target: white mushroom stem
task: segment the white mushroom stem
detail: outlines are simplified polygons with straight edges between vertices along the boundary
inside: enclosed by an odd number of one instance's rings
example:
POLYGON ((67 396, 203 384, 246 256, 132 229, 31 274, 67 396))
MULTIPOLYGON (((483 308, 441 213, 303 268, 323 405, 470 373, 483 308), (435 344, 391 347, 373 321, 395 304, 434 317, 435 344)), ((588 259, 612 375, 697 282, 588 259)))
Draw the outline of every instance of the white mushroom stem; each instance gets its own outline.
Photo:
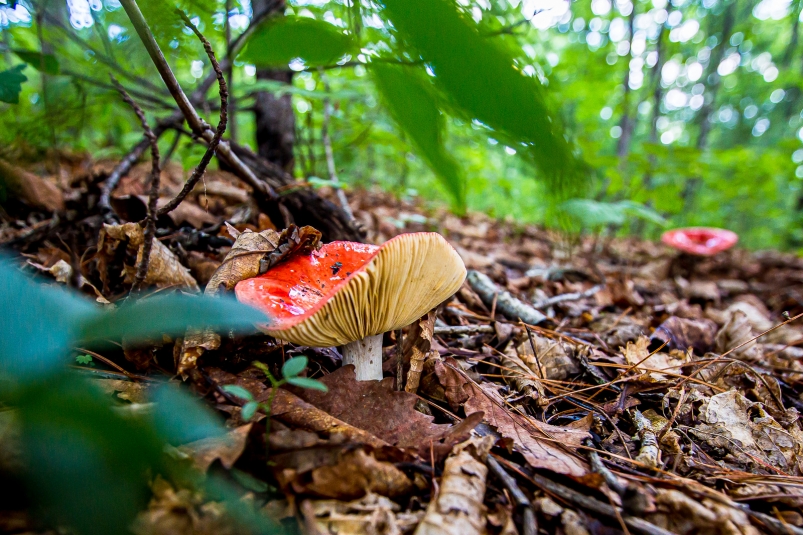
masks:
POLYGON ((343 365, 353 364, 355 366, 356 378, 357 381, 379 380, 383 379, 382 368, 382 349, 383 333, 378 335, 368 336, 364 339, 349 343, 343 346, 343 365))

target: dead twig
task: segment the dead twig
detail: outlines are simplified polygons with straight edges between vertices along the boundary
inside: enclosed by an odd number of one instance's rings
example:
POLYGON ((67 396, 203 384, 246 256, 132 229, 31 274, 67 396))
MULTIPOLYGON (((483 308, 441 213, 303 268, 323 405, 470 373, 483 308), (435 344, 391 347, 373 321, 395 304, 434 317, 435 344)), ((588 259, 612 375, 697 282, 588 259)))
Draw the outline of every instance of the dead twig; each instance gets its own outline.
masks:
POLYGON ((538 524, 531 502, 520 488, 513 477, 509 475, 502 465, 490 454, 487 458, 487 465, 490 471, 497 478, 510 493, 516 505, 522 511, 522 535, 535 535, 538 531, 538 524))
POLYGON ((511 320, 520 321, 532 325, 540 324, 548 319, 546 316, 529 305, 520 300, 507 291, 501 291, 493 281, 486 275, 477 271, 470 270, 468 274, 467 280, 472 289, 481 299, 488 306, 493 307, 495 302, 499 311, 511 320))
POLYGON ((450 326, 434 327, 434 335, 459 335, 482 334, 492 334, 496 332, 492 325, 460 325, 456 326, 450 326))
POLYGON ((603 284, 598 284, 587 290, 582 292, 567 293, 558 295, 538 301, 533 302, 532 306, 537 309, 545 308, 560 303, 570 301, 574 301, 593 296, 594 295, 605 287, 603 284))
POLYGON ((159 216, 167 214, 176 208, 193 189, 205 172, 206 168, 215 154, 227 126, 228 118, 228 90, 224 75, 210 43, 200 32, 183 11, 176 10, 186 26, 190 28, 202 43, 214 70, 219 85, 220 105, 219 122, 214 134, 200 162, 177 196, 170 201, 157 212, 159 216))
MULTIPOLYGON (((327 96, 323 102, 324 112, 321 133, 324 147, 329 179, 335 189, 339 204, 349 220, 354 222, 354 216, 348 203, 348 200, 339 182, 336 170, 331 138, 329 133, 332 111, 331 99, 327 96)), ((325 92, 328 94, 330 90, 329 84, 322 69, 318 71, 324 83, 325 92)))
POLYGON ((152 166, 150 180, 150 187, 143 239, 142 257, 137 265, 135 279, 131 288, 130 295, 136 295, 141 288, 147 274, 155 232, 156 208, 159 195, 160 179, 160 157, 158 145, 158 138, 149 125, 141 108, 130 96, 122 85, 112 75, 111 79, 113 84, 124 100, 134 111, 140 122, 150 146, 152 159, 152 166))

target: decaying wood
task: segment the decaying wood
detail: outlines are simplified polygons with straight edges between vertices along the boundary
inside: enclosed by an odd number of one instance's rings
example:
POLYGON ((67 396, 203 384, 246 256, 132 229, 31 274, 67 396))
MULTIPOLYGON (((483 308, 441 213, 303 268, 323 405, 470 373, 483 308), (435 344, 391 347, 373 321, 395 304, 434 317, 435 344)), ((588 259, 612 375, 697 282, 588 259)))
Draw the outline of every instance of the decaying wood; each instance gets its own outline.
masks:
POLYGON ((653 429, 652 422, 648 419, 639 411, 635 409, 631 411, 631 416, 640 438, 641 444, 636 460, 652 468, 659 466, 660 460, 660 451, 656 437, 655 431, 653 429))
POLYGON ((437 497, 432 499, 422 520, 415 531, 415 535, 479 535, 485 532, 484 507, 483 503, 488 469, 485 463, 488 453, 494 442, 491 437, 470 439, 456 446, 446 462, 437 497))
POLYGON ((547 320, 546 316, 512 295, 509 291, 500 289, 486 274, 473 270, 469 270, 467 280, 472 289, 490 310, 496 302, 496 309, 509 319, 516 321, 522 321, 531 325, 537 325, 547 320))

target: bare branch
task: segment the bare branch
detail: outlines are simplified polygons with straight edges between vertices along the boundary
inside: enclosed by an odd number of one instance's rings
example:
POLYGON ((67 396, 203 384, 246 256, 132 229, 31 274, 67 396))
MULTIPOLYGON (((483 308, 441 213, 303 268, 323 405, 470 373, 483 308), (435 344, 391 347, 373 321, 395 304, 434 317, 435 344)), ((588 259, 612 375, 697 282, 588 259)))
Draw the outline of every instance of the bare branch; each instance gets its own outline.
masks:
MULTIPOLYGON (((345 193, 339 183, 335 164, 331 137, 329 133, 332 111, 331 99, 328 95, 323 102, 324 111, 322 127, 322 141, 324 145, 327 167, 330 181, 335 185, 336 193, 340 206, 350 221, 354 221, 354 216, 351 210, 345 193)), ((329 94, 330 90, 329 84, 322 70, 319 72, 324 84, 325 93, 329 94)))
POLYGON ((160 179, 160 158, 158 144, 158 138, 150 127, 142 110, 133 100, 122 85, 112 76, 111 80, 124 100, 134 111, 140 122, 151 149, 152 161, 152 167, 150 181, 150 188, 145 228, 143 238, 143 245, 142 256, 136 270, 135 280, 131 289, 131 294, 136 294, 142 286, 147 274, 155 231, 156 209, 159 195, 160 179))
POLYGON ((215 154, 227 126, 228 90, 225 78, 211 45, 182 10, 176 10, 186 25, 192 30, 202 43, 214 70, 219 85, 220 107, 219 122, 212 139, 209 143, 205 152, 200 162, 178 195, 159 210, 158 215, 164 215, 175 209, 193 189, 204 173, 206 168, 215 154))

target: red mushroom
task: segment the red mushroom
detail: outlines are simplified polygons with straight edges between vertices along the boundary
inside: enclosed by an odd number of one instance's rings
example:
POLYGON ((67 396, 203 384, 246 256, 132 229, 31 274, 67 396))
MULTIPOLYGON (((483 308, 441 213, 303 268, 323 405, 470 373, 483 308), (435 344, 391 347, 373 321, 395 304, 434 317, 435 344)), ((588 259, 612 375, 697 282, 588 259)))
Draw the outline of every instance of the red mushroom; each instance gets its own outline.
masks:
POLYGON ((234 289, 238 300, 266 312, 273 321, 262 329, 272 336, 298 344, 316 347, 343 346, 344 364, 355 364, 357 380, 378 380, 382 378, 382 333, 410 324, 457 291, 465 279, 466 270, 461 258, 442 236, 435 233, 412 233, 398 236, 379 246, 350 242, 333 242, 308 255, 298 255, 271 269, 263 275, 239 282, 234 289))
POLYGON ((738 240, 738 235, 731 231, 717 228, 694 227, 669 230, 662 235, 662 242, 674 248, 689 254, 700 256, 710 256, 734 247, 738 240))

